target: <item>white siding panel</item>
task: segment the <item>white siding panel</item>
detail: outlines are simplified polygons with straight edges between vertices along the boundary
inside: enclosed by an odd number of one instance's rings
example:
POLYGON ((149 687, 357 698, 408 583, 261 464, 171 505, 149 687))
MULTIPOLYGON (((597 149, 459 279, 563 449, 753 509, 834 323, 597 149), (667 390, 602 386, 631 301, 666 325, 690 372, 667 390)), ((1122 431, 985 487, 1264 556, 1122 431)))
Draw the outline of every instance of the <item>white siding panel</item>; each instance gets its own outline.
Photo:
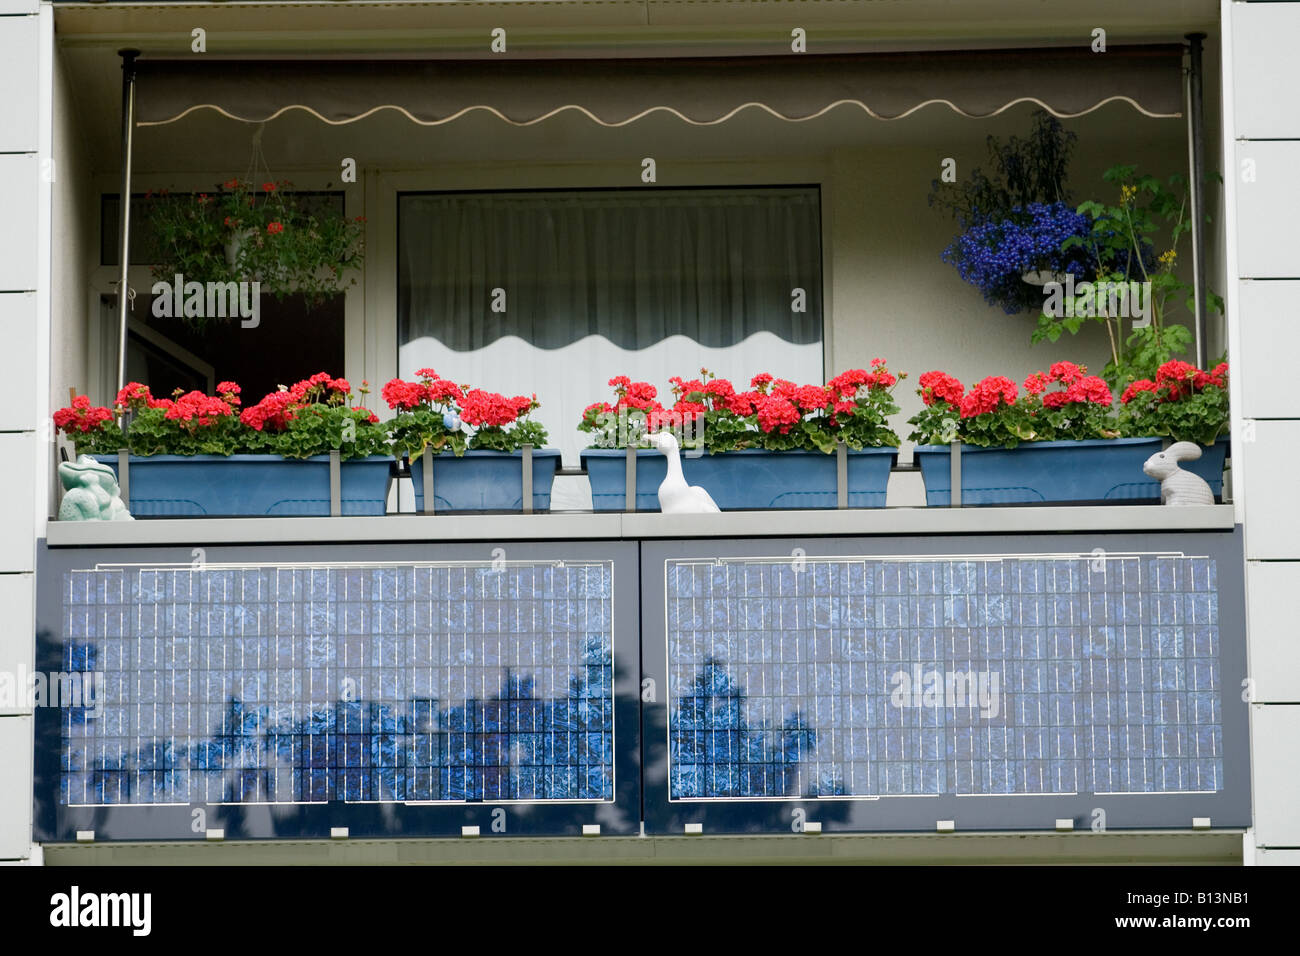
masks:
POLYGON ((1300 850, 1258 850, 1255 859, 1255 864, 1259 866, 1300 866, 1300 850))
MULTIPOLYGON (((5 90, 4 107, 4 122, 0 126, 0 152, 37 151, 39 147, 38 136, 38 99, 31 79, 37 75, 39 54, 38 23, 36 16, 7 17, 0 22, 0 90, 5 90)), ((1 12, 8 0, 0 0, 1 12)))
POLYGON ((1250 562, 1247 567, 1247 594, 1249 615, 1250 675, 1254 680, 1254 701, 1268 703, 1300 703, 1300 610, 1292 596, 1300 593, 1300 562, 1250 562))
POLYGON ((1245 457, 1246 487, 1243 494, 1245 506, 1245 545, 1248 559, 1300 559, 1300 421, 1258 421, 1254 423, 1254 441, 1239 442, 1240 451, 1245 457))
MULTIPOLYGON (((1274 374, 1279 356, 1300 354, 1300 280, 1246 280, 1239 283, 1239 306, 1241 330, 1241 354, 1232 365, 1242 390, 1242 415, 1246 418, 1300 418, 1300 395, 1284 375, 1274 374)), ((1296 239, 1296 248, 1300 251, 1300 239, 1296 239)))
POLYGON ((25 677, 31 673, 33 667, 34 615, 34 580, 32 574, 0 574, 0 608, 4 608, 6 623, 4 628, 0 628, 0 674, 5 683, 0 689, 0 715, 9 714, 30 713, 30 703, 26 695, 25 677))
POLYGON ((1300 111, 1296 108, 1295 91, 1300 88, 1300 57, 1295 56, 1295 42, 1300 33, 1300 3, 1233 3, 1232 8, 1233 24, 1234 94, 1236 137, 1243 139, 1300 138, 1300 111))
POLYGON ((34 571, 34 542, 32 528, 35 503, 35 433, 27 432, 0 434, 0 508, 0 571, 34 571))
MULTIPOLYGON (((38 221, 38 160, 34 153, 0 154, 0 223, 6 224, 0 231, 0 291, 19 291, 35 289, 37 284, 37 248, 35 225, 38 221)), ((30 77, 25 85, 30 87, 30 77)))
POLYGON ((1245 141, 1236 143, 1237 165, 1238 261, 1240 277, 1300 278, 1300 246, 1296 239, 1296 223, 1300 216, 1300 176, 1295 175, 1300 166, 1300 142, 1272 142, 1245 141))
POLYGON ((0 752, 3 756, 5 771, 0 777, 0 859, 16 859, 29 857, 31 845, 31 829, 33 741, 32 734, 33 722, 30 716, 0 717, 0 752))
POLYGON ((36 330, 37 322, 35 293, 0 293, 0 342, 5 343, 0 353, 0 382, 4 382, 6 398, 0 405, 0 432, 30 430, 36 427, 36 330))
POLYGON ((1300 707, 1276 705, 1254 705, 1252 709, 1254 746, 1255 814, 1256 845, 1294 848, 1300 846, 1300 813, 1295 812, 1300 800, 1300 707))

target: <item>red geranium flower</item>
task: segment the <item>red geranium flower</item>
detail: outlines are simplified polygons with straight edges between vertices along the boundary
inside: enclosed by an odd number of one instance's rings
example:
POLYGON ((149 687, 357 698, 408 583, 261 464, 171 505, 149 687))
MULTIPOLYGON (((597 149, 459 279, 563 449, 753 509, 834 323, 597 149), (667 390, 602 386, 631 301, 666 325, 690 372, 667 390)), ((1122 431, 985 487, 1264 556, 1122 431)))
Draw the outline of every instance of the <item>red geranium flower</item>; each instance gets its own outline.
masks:
POLYGON ((923 401, 927 406, 931 405, 937 400, 954 406, 959 405, 962 400, 965 389, 961 382, 955 378, 943 372, 935 370, 922 374, 919 379, 920 393, 923 401))
POLYGON ((113 411, 109 408, 91 405, 88 396, 79 395, 74 397, 72 404, 53 413, 52 419, 55 426, 66 434, 79 433, 88 433, 97 430, 104 424, 114 419, 113 411))
POLYGON ((1037 395, 1043 393, 1052 380, 1047 374, 1040 371, 1032 374, 1025 379, 1023 386, 1027 393, 1037 395))
POLYGON ((1137 395, 1144 392, 1156 393, 1158 390, 1156 383, 1150 380, 1144 379, 1132 382, 1125 390, 1121 397, 1121 403, 1127 404, 1137 395))
POLYGON ((834 377, 827 383, 827 387, 841 396, 855 396, 860 387, 872 384, 876 377, 862 369, 846 371, 834 377))
POLYGON ((969 393, 961 399, 960 406, 961 417, 966 418, 994 411, 1003 406, 1013 404, 1018 396, 1018 389, 1014 382, 1003 376, 989 376, 974 385, 969 393))
POLYGON ((241 423, 258 431, 262 431, 268 428, 275 431, 282 431, 295 417, 294 410, 297 400, 289 390, 271 392, 255 405, 243 411, 240 416, 241 423))
POLYGON ((832 401, 832 395, 825 387, 813 385, 806 385, 796 389, 793 394, 793 401, 803 412, 812 412, 826 407, 832 401))
POLYGON ((391 409, 408 411, 413 410, 421 404, 425 397, 425 389, 423 385, 404 381, 400 379, 392 379, 381 388, 381 396, 391 409))
POLYGON ((802 415, 792 402, 785 398, 773 395, 760 396, 756 404, 757 420, 760 429, 768 434, 777 429, 781 434, 787 434, 792 426, 801 420, 802 415))
POLYGON ((743 417, 755 414, 756 403, 763 397, 758 391, 748 391, 741 393, 736 393, 726 401, 726 408, 733 414, 743 417))
POLYGON ((1087 373, 1087 367, 1066 361, 1055 362, 1050 366, 1048 376, 1051 382, 1059 382, 1068 386, 1073 384, 1087 373))

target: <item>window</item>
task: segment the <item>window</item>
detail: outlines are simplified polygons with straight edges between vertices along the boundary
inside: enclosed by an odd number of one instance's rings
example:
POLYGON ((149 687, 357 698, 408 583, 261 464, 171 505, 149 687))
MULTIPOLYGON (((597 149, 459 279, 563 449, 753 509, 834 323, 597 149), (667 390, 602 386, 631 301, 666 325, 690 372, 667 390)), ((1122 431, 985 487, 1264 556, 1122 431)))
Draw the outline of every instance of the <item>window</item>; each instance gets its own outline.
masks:
POLYGON ((410 378, 417 368, 431 367, 448 378, 511 394, 538 392, 541 419, 571 465, 583 443, 576 427, 584 407, 609 395, 608 379, 622 373, 666 388, 669 376, 697 374, 702 366, 744 385, 759 370, 803 382, 823 380, 820 196, 816 186, 468 193, 399 194, 398 309, 399 374, 410 378))
MULTIPOLYGON (((310 309, 302 296, 289 295, 279 299, 265 292, 260 296, 259 323, 255 328, 244 328, 238 319, 213 319, 198 330, 180 318, 158 318, 152 313, 151 278, 142 286, 133 278, 137 294, 128 325, 128 379, 147 384, 155 396, 166 397, 175 389, 210 388, 205 382, 235 381, 241 385, 246 406, 283 384, 287 385, 320 371, 344 375, 345 298, 342 294, 310 309)), ((144 194, 132 196, 131 265, 147 265, 156 261, 157 243, 143 214, 144 194)), ((118 265, 119 196, 102 196, 101 262, 105 267, 118 265)), ((101 311, 101 356, 106 367, 102 382, 116 382, 117 310, 115 295, 101 311)), ((329 209, 343 210, 343 193, 302 193, 329 209)))

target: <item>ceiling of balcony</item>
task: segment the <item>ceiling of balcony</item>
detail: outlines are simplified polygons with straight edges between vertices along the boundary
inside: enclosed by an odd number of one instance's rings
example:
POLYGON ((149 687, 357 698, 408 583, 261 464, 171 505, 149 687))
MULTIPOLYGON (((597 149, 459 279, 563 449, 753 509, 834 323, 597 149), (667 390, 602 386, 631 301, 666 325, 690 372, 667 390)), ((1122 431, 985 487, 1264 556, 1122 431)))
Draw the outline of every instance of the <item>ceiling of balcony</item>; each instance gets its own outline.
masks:
POLYGON ((1218 0, 1090 0, 1086 3, 1051 0, 720 0, 708 3, 683 0, 447 0, 390 0, 386 2, 275 3, 60 3, 56 9, 56 25, 65 42, 94 46, 137 44, 149 52, 188 53, 192 28, 202 26, 208 33, 211 52, 240 53, 327 49, 336 52, 484 56, 488 30, 507 28, 511 56, 698 55, 750 52, 778 53, 788 50, 791 28, 807 30, 810 51, 822 53, 888 49, 1070 44, 1085 42, 1094 28, 1103 26, 1114 44, 1176 40, 1190 30, 1212 31, 1218 21, 1218 0))

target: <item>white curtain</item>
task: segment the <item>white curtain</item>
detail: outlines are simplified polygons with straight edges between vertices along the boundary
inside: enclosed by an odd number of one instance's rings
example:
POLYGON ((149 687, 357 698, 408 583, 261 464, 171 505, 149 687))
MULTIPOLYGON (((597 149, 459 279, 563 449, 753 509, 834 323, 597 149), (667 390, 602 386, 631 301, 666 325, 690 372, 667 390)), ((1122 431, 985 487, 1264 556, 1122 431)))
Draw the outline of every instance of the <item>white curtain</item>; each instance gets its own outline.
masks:
MULTIPOLYGON (((426 365, 447 378, 510 394, 536 392, 543 405, 538 415, 568 464, 575 464, 587 437, 575 429, 584 407, 611 395, 607 379, 622 374, 657 385, 669 405, 668 376, 692 377, 704 366, 742 387, 760 370, 804 383, 823 381, 819 196, 815 188, 782 188, 501 193, 407 194, 399 198, 399 373, 408 378, 426 365)), ((561 481, 552 507, 586 507, 586 488, 561 481)))

